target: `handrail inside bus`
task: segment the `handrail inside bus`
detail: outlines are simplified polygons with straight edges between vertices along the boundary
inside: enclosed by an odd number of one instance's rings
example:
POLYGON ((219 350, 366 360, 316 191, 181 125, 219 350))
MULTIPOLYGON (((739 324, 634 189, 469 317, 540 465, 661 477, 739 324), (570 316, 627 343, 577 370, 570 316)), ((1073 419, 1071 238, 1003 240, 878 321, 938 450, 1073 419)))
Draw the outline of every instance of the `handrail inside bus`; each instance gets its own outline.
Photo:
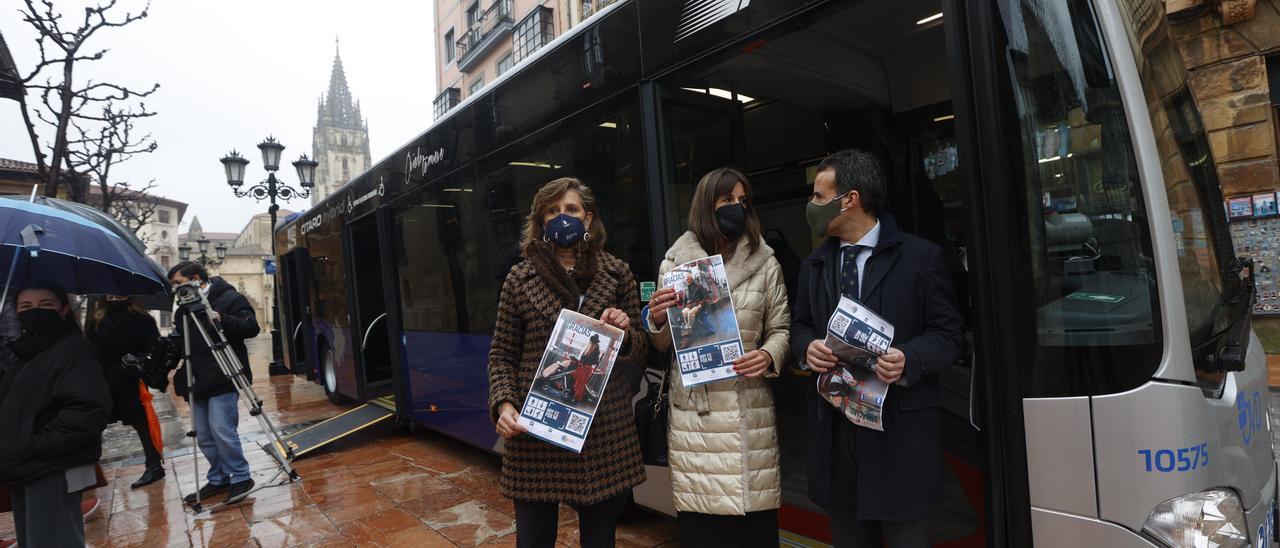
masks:
POLYGON ((376 326, 378 322, 382 320, 387 316, 386 311, 373 320, 369 325, 362 339, 361 352, 365 350, 367 346, 367 341, 372 329, 376 326))

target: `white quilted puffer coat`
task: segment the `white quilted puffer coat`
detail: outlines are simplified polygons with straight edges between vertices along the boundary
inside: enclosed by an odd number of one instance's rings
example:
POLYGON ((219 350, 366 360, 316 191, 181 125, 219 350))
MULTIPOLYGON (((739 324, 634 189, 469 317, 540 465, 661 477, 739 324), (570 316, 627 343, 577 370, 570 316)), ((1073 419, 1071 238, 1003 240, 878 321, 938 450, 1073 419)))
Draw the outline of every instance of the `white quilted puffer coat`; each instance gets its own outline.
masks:
MULTIPOLYGON (((789 347, 789 312, 784 277, 772 249, 763 242, 753 255, 743 239, 726 267, 744 351, 763 349, 773 357, 772 367, 761 378, 738 377, 689 388, 683 386, 673 362, 670 377, 669 457, 675 506, 678 511, 732 516, 781 507, 779 453, 774 402, 766 378, 777 377, 789 347)), ((660 276, 680 264, 708 256, 692 232, 685 232, 668 251, 660 268, 660 276)), ((673 346, 668 323, 661 332, 649 334, 657 350, 666 352, 673 346)))

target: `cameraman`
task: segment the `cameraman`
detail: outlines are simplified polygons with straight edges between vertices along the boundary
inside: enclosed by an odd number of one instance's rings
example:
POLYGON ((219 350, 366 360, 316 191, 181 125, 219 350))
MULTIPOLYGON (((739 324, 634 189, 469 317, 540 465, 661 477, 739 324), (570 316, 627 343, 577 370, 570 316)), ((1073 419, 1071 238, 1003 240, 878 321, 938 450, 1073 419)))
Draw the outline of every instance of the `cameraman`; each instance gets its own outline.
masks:
MULTIPOLYGON (((231 381, 224 375, 211 350, 196 329, 186 332, 189 313, 182 307, 175 316, 175 330, 190 340, 190 354, 187 365, 177 371, 174 377, 175 392, 190 402, 199 445, 210 466, 207 476, 207 484, 199 489, 200 500, 225 491, 229 492, 226 503, 238 502, 247 496, 254 485, 248 463, 244 457, 238 433, 238 395, 231 381), (193 367, 194 385, 187 387, 186 366, 193 367)), ((244 340, 256 336, 260 330, 254 311, 247 299, 220 277, 210 278, 206 269, 198 263, 184 260, 169 271, 169 280, 174 286, 190 282, 196 284, 209 303, 214 321, 221 330, 243 367, 242 372, 247 382, 252 383, 252 373, 244 340)), ((205 313, 200 313, 198 317, 190 317, 190 321, 205 320, 205 313)), ((194 502, 197 497, 193 494, 186 497, 187 502, 194 502)), ((216 341, 216 333, 209 332, 209 336, 216 341)))

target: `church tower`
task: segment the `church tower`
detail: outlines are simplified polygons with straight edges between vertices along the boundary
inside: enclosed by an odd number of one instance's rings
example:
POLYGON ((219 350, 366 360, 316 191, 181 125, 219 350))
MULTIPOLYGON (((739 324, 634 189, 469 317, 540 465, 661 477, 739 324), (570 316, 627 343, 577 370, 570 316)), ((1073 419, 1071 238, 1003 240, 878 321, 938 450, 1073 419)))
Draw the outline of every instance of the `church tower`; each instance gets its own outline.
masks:
POLYGON ((321 97, 318 105, 317 122, 313 131, 313 159, 319 163, 315 176, 315 187, 312 192, 312 205, 316 204, 371 166, 367 125, 361 113, 359 101, 354 102, 346 80, 342 63, 335 38, 335 55, 327 94, 321 97))

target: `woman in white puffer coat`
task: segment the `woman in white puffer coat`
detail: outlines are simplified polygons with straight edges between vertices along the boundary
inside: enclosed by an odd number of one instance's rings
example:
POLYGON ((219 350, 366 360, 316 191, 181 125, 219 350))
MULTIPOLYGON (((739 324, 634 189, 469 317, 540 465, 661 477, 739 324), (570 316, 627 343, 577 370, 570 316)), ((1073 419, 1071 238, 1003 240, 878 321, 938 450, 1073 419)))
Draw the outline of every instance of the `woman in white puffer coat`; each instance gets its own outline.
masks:
MULTIPOLYGON (((783 272, 771 249, 763 240, 759 221, 750 204, 750 185, 745 175, 731 168, 720 168, 703 177, 694 193, 689 218, 690 229, 669 249, 660 268, 660 278, 679 264, 717 254, 723 256, 745 355, 733 365, 740 376, 688 388, 683 385, 674 362, 670 374, 669 456, 675 503, 683 546, 778 546, 777 510, 781 503, 779 455, 775 408, 767 378, 777 377, 788 348, 790 320, 783 272)), ((652 296, 646 321, 654 347, 665 352, 673 345, 666 311, 677 303, 674 289, 662 288, 652 296)))

